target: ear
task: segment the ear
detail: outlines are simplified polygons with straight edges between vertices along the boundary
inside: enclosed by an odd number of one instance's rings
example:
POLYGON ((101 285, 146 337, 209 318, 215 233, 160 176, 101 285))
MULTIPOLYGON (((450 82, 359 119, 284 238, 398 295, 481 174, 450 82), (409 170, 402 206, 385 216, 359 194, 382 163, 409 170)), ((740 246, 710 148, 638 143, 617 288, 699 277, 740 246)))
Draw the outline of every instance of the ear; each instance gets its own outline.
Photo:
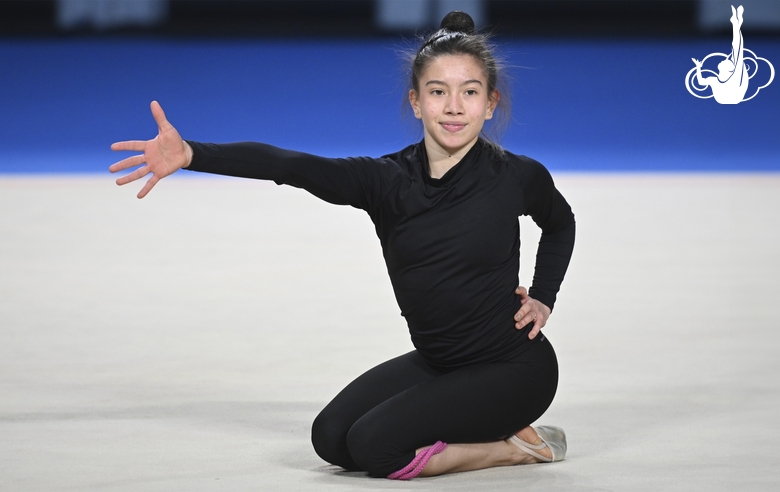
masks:
POLYGON ((409 101, 413 111, 414 115, 417 119, 421 119, 421 112, 419 100, 418 96, 415 90, 409 90, 409 101))
POLYGON ((494 90, 490 96, 488 102, 488 106, 485 119, 487 120, 492 119, 495 109, 500 99, 500 93, 498 90, 494 90))

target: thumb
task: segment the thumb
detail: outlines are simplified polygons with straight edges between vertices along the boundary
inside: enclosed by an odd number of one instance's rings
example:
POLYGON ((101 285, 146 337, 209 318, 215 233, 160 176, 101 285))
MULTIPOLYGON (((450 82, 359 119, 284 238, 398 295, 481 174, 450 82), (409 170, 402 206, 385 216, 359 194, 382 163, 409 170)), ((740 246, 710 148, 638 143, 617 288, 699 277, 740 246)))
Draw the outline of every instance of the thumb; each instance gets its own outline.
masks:
POLYGON ((516 289, 515 293, 520 296, 523 297, 529 296, 526 288, 522 286, 518 286, 516 289))
POLYGON ((171 126, 171 125, 166 118, 165 114, 160 104, 156 101, 152 101, 150 105, 151 111, 160 132, 167 128, 171 126))

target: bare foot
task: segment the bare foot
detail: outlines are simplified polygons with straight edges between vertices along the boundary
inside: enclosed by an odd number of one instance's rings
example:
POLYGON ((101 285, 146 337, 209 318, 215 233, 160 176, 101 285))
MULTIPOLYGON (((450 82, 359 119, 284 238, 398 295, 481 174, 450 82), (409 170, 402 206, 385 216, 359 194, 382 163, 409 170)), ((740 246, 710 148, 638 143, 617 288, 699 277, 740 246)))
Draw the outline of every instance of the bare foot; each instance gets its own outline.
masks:
MULTIPOLYGON (((533 445, 539 445, 544 443, 532 426, 528 426, 518 431, 515 435, 521 440, 533 445)), ((506 443, 511 445, 516 453, 515 457, 518 464, 526 464, 543 462, 540 459, 528 454, 515 445, 508 441, 506 443)), ((551 460, 552 458, 552 451, 546 446, 541 449, 533 451, 551 460)))

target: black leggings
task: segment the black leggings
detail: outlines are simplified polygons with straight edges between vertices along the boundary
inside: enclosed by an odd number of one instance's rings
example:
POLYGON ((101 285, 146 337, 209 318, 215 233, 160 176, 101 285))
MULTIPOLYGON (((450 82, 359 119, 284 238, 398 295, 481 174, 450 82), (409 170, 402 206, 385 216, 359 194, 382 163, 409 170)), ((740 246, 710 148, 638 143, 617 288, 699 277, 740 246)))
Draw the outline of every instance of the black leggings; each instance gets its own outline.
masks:
POLYGON ((540 335, 534 339, 517 359, 510 362, 482 363, 445 371, 433 368, 415 351, 390 360, 371 369, 349 384, 322 410, 313 423, 312 440, 316 452, 323 460, 350 470, 363 470, 375 477, 384 477, 408 465, 415 456, 415 449, 433 444, 439 440, 448 443, 492 442, 504 439, 537 420, 551 404, 557 388, 558 368, 554 350, 545 337, 540 335))

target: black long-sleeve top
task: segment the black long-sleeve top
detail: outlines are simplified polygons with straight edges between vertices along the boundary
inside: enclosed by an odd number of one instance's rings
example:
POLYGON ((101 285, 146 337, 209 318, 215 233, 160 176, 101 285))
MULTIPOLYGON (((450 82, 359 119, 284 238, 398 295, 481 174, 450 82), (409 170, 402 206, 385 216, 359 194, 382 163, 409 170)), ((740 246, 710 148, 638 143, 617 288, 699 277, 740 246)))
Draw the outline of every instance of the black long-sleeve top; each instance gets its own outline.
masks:
POLYGON ((350 205, 365 210, 375 225, 396 298, 416 348, 426 360, 442 369, 476 363, 508 360, 518 355, 526 344, 528 328, 515 330, 513 317, 521 305, 515 290, 518 283, 520 241, 518 215, 530 215, 542 231, 530 295, 552 309, 572 253, 576 226, 571 208, 555 187, 549 172, 535 160, 507 152, 499 153, 480 139, 460 161, 438 180, 430 177, 426 149, 422 142, 381 158, 326 158, 255 143, 213 144, 189 142, 195 154, 188 170, 268 180, 301 188, 330 203, 350 205))

